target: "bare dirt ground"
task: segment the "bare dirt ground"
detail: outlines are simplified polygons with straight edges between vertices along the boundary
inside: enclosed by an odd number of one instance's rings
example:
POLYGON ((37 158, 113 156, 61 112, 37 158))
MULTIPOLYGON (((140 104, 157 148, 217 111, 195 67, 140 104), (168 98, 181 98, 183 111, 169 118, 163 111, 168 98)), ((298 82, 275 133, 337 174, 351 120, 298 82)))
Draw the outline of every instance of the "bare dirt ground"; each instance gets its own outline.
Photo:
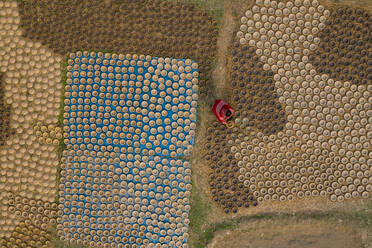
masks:
POLYGON ((207 248, 221 248, 225 247, 238 248, 251 248, 255 247, 266 248, 331 248, 356 248, 365 247, 367 241, 363 232, 359 232, 351 227, 340 223, 321 220, 304 220, 300 221, 292 220, 271 220, 267 221, 258 221, 250 223, 245 223, 234 229, 217 233, 216 237, 207 248))
POLYGON ((217 59, 218 57, 217 63, 212 75, 213 82, 215 86, 215 93, 217 97, 221 97, 226 98, 228 95, 228 91, 225 90, 226 86, 230 85, 227 79, 228 72, 227 71, 228 67, 227 66, 227 60, 230 53, 229 49, 232 42, 233 34, 236 28, 235 26, 236 24, 233 14, 232 5, 225 2, 225 10, 224 12, 223 21, 217 41, 217 59))

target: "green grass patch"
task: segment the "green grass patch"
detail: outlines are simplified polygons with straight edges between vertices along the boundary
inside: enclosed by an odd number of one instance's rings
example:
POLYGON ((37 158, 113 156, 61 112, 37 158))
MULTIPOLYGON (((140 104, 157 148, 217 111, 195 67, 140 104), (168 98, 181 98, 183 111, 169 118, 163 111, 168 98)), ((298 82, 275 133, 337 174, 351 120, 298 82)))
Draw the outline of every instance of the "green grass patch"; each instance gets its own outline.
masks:
POLYGON ((367 203, 365 208, 358 209, 351 212, 351 217, 350 215, 351 220, 356 220, 368 228, 372 229, 372 200, 368 200, 370 201, 367 203))
POLYGON ((191 184, 193 185, 193 190, 191 196, 191 207, 189 216, 190 222, 190 226, 189 224, 190 229, 197 230, 201 230, 202 225, 204 224, 204 220, 207 215, 207 209, 206 205, 201 197, 199 189, 195 186, 194 180, 191 180, 191 184))
POLYGON ((215 231, 216 232, 222 230, 232 229, 236 224, 233 222, 220 222, 222 223, 218 223, 207 229, 202 233, 201 238, 197 244, 196 247, 198 248, 202 248, 206 246, 209 241, 213 239, 215 231))
POLYGON ((190 222, 189 227, 189 235, 190 233, 189 243, 191 247, 204 247, 199 245, 199 240, 205 235, 205 231, 202 230, 205 223, 206 223, 208 214, 211 210, 211 206, 203 198, 200 191, 194 182, 194 178, 191 181, 192 187, 192 191, 191 195, 190 204, 191 208, 189 214, 189 218, 190 222))

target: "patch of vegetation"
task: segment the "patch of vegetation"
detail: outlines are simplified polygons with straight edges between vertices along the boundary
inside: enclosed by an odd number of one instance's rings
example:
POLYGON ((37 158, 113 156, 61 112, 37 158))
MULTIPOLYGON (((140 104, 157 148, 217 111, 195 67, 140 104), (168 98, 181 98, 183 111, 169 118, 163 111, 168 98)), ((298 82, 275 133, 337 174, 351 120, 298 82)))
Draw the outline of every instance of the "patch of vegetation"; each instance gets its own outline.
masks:
POLYGON ((370 229, 372 229, 372 200, 371 200, 367 203, 365 208, 357 209, 352 211, 350 216, 349 216, 351 221, 354 220, 356 220, 365 226, 370 229))
MULTIPOLYGON (((68 57, 66 56, 61 62, 61 80, 62 88, 59 113, 58 120, 58 124, 61 128, 63 133, 64 108, 65 94, 65 87, 67 84, 67 73, 68 57)), ((58 147, 56 152, 58 156, 59 161, 59 165, 57 169, 56 178, 56 185, 59 185, 59 181, 61 176, 61 161, 63 152, 66 148, 66 144, 64 143, 64 139, 63 135, 61 139, 60 139, 58 147)), ((59 205, 59 193, 57 189, 57 193, 55 197, 55 203, 59 205)))
POLYGON ((342 221, 346 223, 352 223, 372 230, 372 200, 370 200, 362 208, 354 209, 350 211, 342 211, 340 210, 304 212, 292 213, 267 213, 248 216, 244 216, 237 218, 217 223, 212 224, 200 235, 199 240, 195 241, 194 248, 203 248, 214 238, 215 234, 219 231, 228 230, 232 230, 241 224, 244 223, 256 221, 273 220, 283 220, 287 219, 304 220, 311 220, 338 221, 342 221))
MULTIPOLYGON (((192 188, 190 203, 191 208, 189 215, 190 224, 189 227, 189 238, 188 242, 190 247, 201 248, 205 246, 199 241, 209 239, 213 232, 209 230, 204 230, 204 227, 207 222, 208 213, 211 211, 211 206, 206 198, 205 200, 202 191, 195 182, 195 178, 200 178, 202 175, 197 175, 197 171, 193 170, 193 179, 191 180, 192 188)), ((224 0, 176 0, 194 4, 197 8, 201 8, 207 11, 216 21, 218 25, 218 29, 220 29, 222 25, 222 19, 224 12, 224 0)), ((200 126, 202 118, 200 109, 211 107, 215 98, 215 84, 210 82, 208 85, 208 92, 203 99, 199 99, 198 103, 197 120, 197 126, 200 126)), ((218 57, 216 53, 211 63, 211 71, 214 71, 217 64, 218 57)), ((213 80, 210 78, 203 78, 204 74, 199 74, 199 81, 213 80)), ((196 142, 198 140, 196 136, 195 138, 196 142)), ((194 153, 195 151, 196 147, 194 147, 194 153)))
POLYGON ((61 62, 61 79, 62 89, 60 105, 60 113, 58 117, 58 124, 62 127, 63 125, 64 113, 64 109, 65 91, 65 87, 67 84, 67 73, 68 57, 66 56, 61 62))
POLYGON ((205 231, 202 230, 203 226, 206 222, 207 217, 210 210, 210 206, 207 203, 203 198, 201 194, 200 190, 195 183, 193 178, 191 181, 192 186, 192 190, 190 202, 191 207, 189 215, 190 224, 189 225, 189 232, 190 236, 189 243, 192 247, 204 247, 202 246, 198 246, 198 241, 205 235, 205 231))

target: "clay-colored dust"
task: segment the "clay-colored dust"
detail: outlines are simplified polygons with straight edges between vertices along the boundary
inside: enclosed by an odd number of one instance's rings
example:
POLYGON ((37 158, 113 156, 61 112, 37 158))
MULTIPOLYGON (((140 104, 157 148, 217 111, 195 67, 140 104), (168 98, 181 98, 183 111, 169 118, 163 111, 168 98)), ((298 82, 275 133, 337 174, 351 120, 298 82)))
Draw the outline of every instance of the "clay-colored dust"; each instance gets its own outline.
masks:
POLYGON ((362 239, 356 234, 354 230, 343 225, 337 223, 313 220, 303 220, 299 221, 283 220, 272 220, 268 221, 248 223, 243 224, 234 230, 231 230, 218 233, 214 239, 207 248, 221 248, 225 247, 236 248, 253 248, 257 247, 264 248, 336 248, 358 248, 362 247, 362 239))

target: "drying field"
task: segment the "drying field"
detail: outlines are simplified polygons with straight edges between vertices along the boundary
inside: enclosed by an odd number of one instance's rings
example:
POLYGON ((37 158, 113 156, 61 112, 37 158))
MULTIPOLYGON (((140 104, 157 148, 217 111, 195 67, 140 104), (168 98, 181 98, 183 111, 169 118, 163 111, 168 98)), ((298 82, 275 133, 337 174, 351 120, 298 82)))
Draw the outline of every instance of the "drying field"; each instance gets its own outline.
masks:
POLYGON ((134 1, 130 0, 116 1, 61 0, 47 1, 34 0, 36 1, 21 1, 19 6, 20 26, 23 30, 22 35, 26 38, 40 42, 57 54, 64 55, 78 50, 85 51, 107 51, 126 54, 129 50, 131 54, 140 54, 181 59, 186 58, 194 59, 199 64, 201 93, 209 93, 207 85, 211 83, 210 78, 211 66, 216 49, 217 29, 216 22, 205 11, 197 9, 192 4, 174 3, 170 1, 152 0, 144 0, 134 1))
MULTIPOLYGON (((223 221, 212 214, 205 214, 204 232, 194 244, 201 248, 213 237, 215 230, 231 228, 229 218, 239 223, 242 216, 259 214, 257 218, 265 217, 267 213, 289 212, 289 216, 298 212, 335 210, 354 215, 343 224, 352 226, 352 218, 371 227, 370 205, 365 205, 371 193, 371 129, 372 60, 371 39, 371 6, 366 3, 357 4, 352 8, 346 3, 307 1, 288 1, 282 2, 258 0, 254 3, 250 1, 235 1, 229 12, 225 8, 224 25, 217 44, 223 44, 222 39, 228 40, 229 48, 222 62, 227 68, 228 81, 217 89, 216 95, 227 98, 236 110, 235 127, 230 130, 208 119, 204 156, 209 174, 206 180, 210 187, 206 194, 212 194, 211 208, 219 215, 221 207, 227 214, 223 221), (228 29, 234 29, 232 37, 227 39, 228 29)), ((217 238, 213 241, 215 246, 252 247, 278 246, 290 247, 291 243, 270 242, 260 243, 252 235, 261 235, 265 230, 243 234, 235 233, 235 228, 231 233, 235 238, 219 237, 222 233, 216 232, 217 238)), ((275 230, 269 230, 271 236, 278 235, 275 230)), ((288 237, 297 229, 288 229, 288 237)), ((363 244, 368 246, 370 239, 364 239, 363 244)), ((293 244, 304 248, 306 237, 304 243, 293 244)), ((300 233, 293 238, 301 240, 300 233)), ((342 247, 337 241, 334 247, 342 247)), ((290 221, 289 226, 295 225, 290 221)))
POLYGON ((67 69, 67 83, 65 97, 64 133, 66 149, 63 153, 59 200, 63 214, 57 218, 58 232, 62 239, 79 244, 102 247, 184 247, 187 241, 189 220, 188 213, 190 209, 189 200, 191 189, 190 178, 191 172, 189 162, 177 158, 191 155, 195 129, 198 81, 198 65, 189 59, 181 60, 143 56, 88 52, 78 52, 70 54, 67 69))
POLYGON ((372 172, 372 8, 371 2, 350 3, 346 1, 310 0, 273 1, 269 0, 136 0, 0 0, 0 247, 248 247, 330 247, 328 241, 334 241, 333 247, 369 247, 372 224, 371 210, 372 172), (234 125, 231 129, 216 121, 210 110, 213 100, 222 98, 235 108, 234 125))
POLYGON ((1 121, 1 208, 0 231, 1 245, 7 247, 50 247, 60 239, 86 245, 98 245, 112 243, 113 236, 119 246, 143 247, 147 242, 180 247, 186 245, 190 191, 189 164, 186 160, 191 152, 195 130, 197 91, 202 95, 207 93, 217 34, 216 22, 204 11, 186 3, 155 1, 0 1, 1 121), (68 60, 69 54, 78 50, 90 52, 96 51, 100 57, 105 52, 116 53, 128 71, 126 76, 115 78, 115 94, 111 80, 112 68, 106 68, 104 59, 94 66, 86 64, 90 71, 83 75, 88 78, 97 77, 98 81, 84 92, 71 87, 73 62, 68 60), (88 221, 83 223, 81 217, 88 212, 100 222, 96 227, 86 231, 88 221), (116 225, 120 227, 125 224, 128 229, 118 234, 112 234, 114 221, 108 217, 118 217, 116 225), (114 104, 123 105, 121 109, 112 109, 108 118, 106 111, 113 107, 109 102, 120 95, 120 99, 114 104), (100 106, 90 111, 80 108, 93 99, 100 106), (144 192, 141 197, 141 180, 146 181, 153 192, 144 192), (129 52, 133 55, 130 66, 122 55, 129 52), (121 123, 112 130, 113 118, 120 118, 121 123), (71 158, 77 159, 84 164, 71 166, 71 158), (75 106, 64 106, 71 96, 75 106), (75 124, 83 122, 70 131, 69 121, 75 124), (151 60, 134 54, 144 54, 153 56, 151 60), (114 205, 118 213, 105 212, 114 205), (142 218, 145 226, 136 224, 138 218, 142 218), (118 199, 130 199, 117 206, 118 199), (113 161, 116 166, 114 175, 110 165, 113 161), (119 176, 132 173, 132 179, 119 176), (86 156, 86 151, 93 151, 92 157, 86 156), (108 204, 107 209, 97 210, 97 204, 101 208, 108 204), (75 235, 84 230, 84 237, 75 235), (71 116, 64 114, 63 111, 71 111, 71 116), (102 132, 108 135, 107 139, 102 138, 102 132), (137 203, 139 195, 142 208, 137 203), (86 121, 93 125, 87 128, 86 121), (56 229, 58 237, 53 237, 56 229), (147 212, 143 207, 150 208, 147 212))
POLYGON ((249 199, 259 203, 266 201, 278 201, 282 202, 305 198, 328 197, 332 201, 340 202, 353 198, 368 198, 372 189, 371 164, 371 147, 372 61, 370 24, 371 18, 367 11, 359 9, 344 8, 327 9, 316 1, 274 2, 256 0, 256 4, 249 6, 240 17, 238 28, 235 32, 228 62, 232 92, 229 100, 237 110, 234 129, 216 130, 218 123, 213 123, 208 130, 209 135, 205 147, 207 154, 205 158, 210 166, 210 189, 214 200, 224 208, 226 213, 249 205, 240 203, 240 199, 249 199), (229 172, 228 163, 235 169, 235 174, 229 172))

